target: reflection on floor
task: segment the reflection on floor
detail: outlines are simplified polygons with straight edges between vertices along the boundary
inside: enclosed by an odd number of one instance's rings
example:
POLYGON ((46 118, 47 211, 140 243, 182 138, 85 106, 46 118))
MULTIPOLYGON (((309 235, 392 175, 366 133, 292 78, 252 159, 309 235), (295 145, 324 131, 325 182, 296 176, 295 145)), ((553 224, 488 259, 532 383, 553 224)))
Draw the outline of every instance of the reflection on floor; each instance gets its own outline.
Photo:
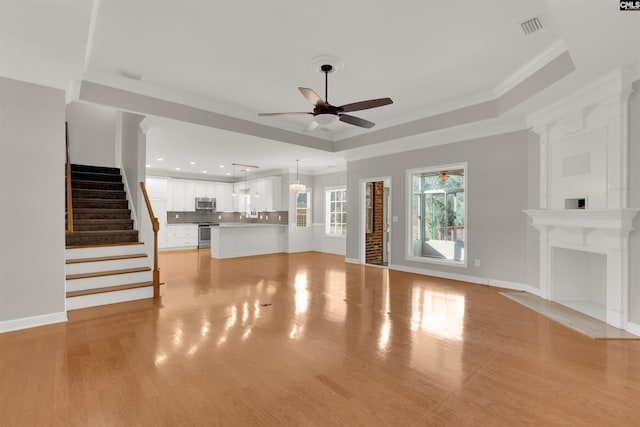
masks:
POLYGON ((0 426, 63 426, 404 426, 637 426, 640 412, 640 340, 592 340, 502 296, 497 288, 348 263, 340 256, 315 252, 271 255, 216 260, 205 249, 163 252, 159 255, 162 282, 167 283, 163 297, 71 311, 65 323, 0 334, 0 426))
POLYGON ((640 339, 640 337, 623 330, 610 326, 604 322, 571 309, 561 304, 546 300, 531 294, 519 292, 502 292, 503 295, 525 306, 566 326, 592 338, 599 339, 640 339))

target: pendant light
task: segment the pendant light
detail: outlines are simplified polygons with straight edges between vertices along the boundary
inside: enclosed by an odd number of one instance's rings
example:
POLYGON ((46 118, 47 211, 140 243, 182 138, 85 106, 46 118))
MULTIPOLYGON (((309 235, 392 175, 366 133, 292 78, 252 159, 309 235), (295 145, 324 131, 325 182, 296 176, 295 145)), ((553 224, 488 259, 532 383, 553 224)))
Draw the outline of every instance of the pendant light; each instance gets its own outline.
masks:
POLYGON ((259 187, 259 168, 256 167, 256 188, 255 197, 258 198, 260 197, 260 194, 258 189, 259 187))
POLYGON ((235 181, 235 163, 233 163, 232 166, 233 175, 232 176, 232 197, 234 197, 236 196, 236 192, 235 190, 236 186, 235 181))
POLYGON ((296 159, 296 182, 290 184, 289 189, 291 193, 298 193, 303 192, 307 189, 306 188, 305 184, 300 183, 299 180, 299 161, 300 160, 296 159))

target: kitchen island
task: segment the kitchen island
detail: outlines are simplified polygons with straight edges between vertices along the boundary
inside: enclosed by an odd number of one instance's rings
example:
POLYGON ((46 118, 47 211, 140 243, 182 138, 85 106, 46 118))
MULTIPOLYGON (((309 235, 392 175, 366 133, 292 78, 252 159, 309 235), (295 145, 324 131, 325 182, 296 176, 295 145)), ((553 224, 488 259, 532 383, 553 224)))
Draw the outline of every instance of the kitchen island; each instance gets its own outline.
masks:
POLYGON ((211 258, 221 259, 257 255, 286 252, 287 247, 287 238, 288 226, 281 224, 243 223, 229 223, 211 227, 211 258))

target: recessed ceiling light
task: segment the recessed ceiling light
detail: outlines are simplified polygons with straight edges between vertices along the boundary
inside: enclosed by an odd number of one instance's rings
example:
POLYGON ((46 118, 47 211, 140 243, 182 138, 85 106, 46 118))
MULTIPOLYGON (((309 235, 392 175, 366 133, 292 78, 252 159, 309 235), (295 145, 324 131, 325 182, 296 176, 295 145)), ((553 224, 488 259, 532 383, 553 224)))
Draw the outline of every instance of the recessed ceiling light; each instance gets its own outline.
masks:
POLYGON ((179 171, 182 169, 180 167, 176 167, 175 170, 179 171))
POLYGON ((224 168, 226 166, 224 165, 219 165, 220 168, 224 168))
POLYGON ((163 161, 163 158, 157 158, 156 160, 160 162, 163 161))
POLYGON ((226 175, 229 176, 232 174, 229 172, 227 172, 226 175))
POLYGON ((190 163, 190 165, 194 165, 197 163, 193 161, 192 161, 188 163, 190 163))
POLYGON ((146 167, 147 168, 151 167, 151 165, 147 164, 146 167))
POLYGON ((201 172, 206 174, 207 172, 207 170, 201 170, 203 171, 201 172))

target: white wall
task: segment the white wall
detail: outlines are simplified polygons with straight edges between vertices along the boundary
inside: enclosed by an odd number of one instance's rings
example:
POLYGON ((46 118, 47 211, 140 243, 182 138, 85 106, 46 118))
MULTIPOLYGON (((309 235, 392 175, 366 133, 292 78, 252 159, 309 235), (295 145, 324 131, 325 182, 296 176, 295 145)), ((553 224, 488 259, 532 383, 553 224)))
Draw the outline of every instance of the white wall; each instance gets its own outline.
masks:
POLYGON ((392 216, 398 216, 398 223, 391 223, 391 265, 419 271, 429 270, 451 275, 462 275, 511 283, 538 286, 534 283, 527 283, 527 217, 522 211, 527 208, 529 187, 528 164, 529 136, 527 130, 481 138, 374 158, 349 162, 347 166, 348 210, 347 259, 360 259, 359 227, 360 191, 360 179, 384 176, 392 176, 392 216), (410 203, 406 199, 406 170, 416 168, 458 163, 467 162, 468 240, 466 247, 468 267, 453 267, 407 260, 407 215, 410 203), (474 267, 474 258, 481 261, 481 267, 474 267))
POLYGON ((66 320, 65 306, 64 221, 65 180, 64 175, 65 153, 65 95, 64 91, 0 77, 0 331, 15 329, 66 320))
POLYGON ((129 187, 130 198, 133 202, 133 208, 138 218, 147 212, 142 211, 141 192, 139 187, 139 183, 145 180, 146 171, 145 167, 146 151, 146 139, 139 126, 144 117, 140 115, 122 112, 121 140, 122 148, 121 147, 122 156, 121 163, 123 171, 129 187))
POLYGON ((66 120, 68 121, 71 158, 72 163, 99 166, 119 167, 116 161, 116 125, 119 112, 111 108, 84 102, 70 102, 66 108, 66 120))
MULTIPOLYGON (((629 196, 629 207, 639 209, 640 207, 640 90, 640 80, 636 80, 633 85, 634 91, 631 95, 629 102, 629 196)), ((629 320, 637 325, 640 325, 640 261, 640 218, 640 213, 634 218, 633 225, 634 230, 630 234, 630 271, 629 320)))

